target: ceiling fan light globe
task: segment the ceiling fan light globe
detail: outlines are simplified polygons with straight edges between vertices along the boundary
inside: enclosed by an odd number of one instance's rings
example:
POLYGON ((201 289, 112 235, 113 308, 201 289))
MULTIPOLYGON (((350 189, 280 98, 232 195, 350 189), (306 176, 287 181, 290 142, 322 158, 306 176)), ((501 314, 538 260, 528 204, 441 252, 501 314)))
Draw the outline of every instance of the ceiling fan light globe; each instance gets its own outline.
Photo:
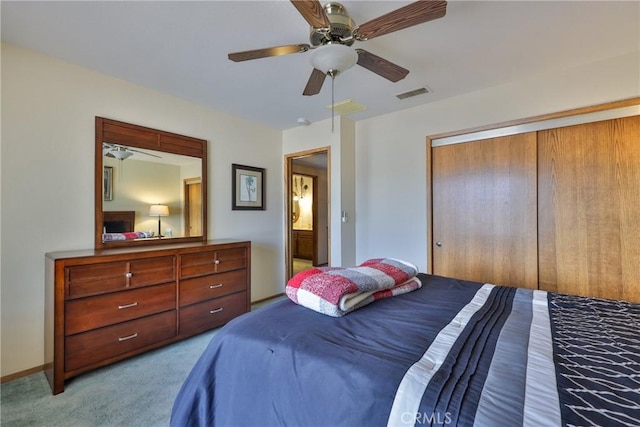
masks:
POLYGON ((310 60, 313 67, 332 77, 334 77, 352 67, 358 62, 358 55, 355 50, 347 46, 339 44, 328 44, 319 47, 314 50, 311 56, 310 60))

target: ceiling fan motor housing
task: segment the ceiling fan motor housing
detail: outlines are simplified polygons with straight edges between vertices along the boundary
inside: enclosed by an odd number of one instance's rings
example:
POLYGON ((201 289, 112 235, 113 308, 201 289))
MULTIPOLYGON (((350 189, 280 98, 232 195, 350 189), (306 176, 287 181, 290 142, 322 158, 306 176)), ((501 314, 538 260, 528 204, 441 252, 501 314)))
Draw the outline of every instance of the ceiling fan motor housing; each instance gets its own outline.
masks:
POLYGON ((346 9, 342 4, 335 2, 331 2, 324 5, 324 10, 330 22, 330 29, 328 33, 324 32, 312 27, 310 33, 310 41, 312 46, 319 46, 335 42, 349 46, 353 44, 354 40, 352 37, 355 24, 352 18, 348 15, 346 9))

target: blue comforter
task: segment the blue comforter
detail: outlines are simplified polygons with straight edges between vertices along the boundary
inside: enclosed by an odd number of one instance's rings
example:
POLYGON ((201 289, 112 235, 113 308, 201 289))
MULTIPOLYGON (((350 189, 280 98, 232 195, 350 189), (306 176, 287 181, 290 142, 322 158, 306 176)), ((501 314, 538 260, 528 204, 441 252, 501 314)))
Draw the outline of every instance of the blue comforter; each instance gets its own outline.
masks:
POLYGON ((340 318, 328 317, 285 300, 232 320, 214 338, 193 369, 176 398, 171 419, 171 426, 331 426, 470 425, 491 426, 538 425, 640 425, 640 339, 637 331, 640 324, 640 304, 551 294, 546 292, 496 286, 420 274, 422 288, 408 294, 381 300, 340 318))

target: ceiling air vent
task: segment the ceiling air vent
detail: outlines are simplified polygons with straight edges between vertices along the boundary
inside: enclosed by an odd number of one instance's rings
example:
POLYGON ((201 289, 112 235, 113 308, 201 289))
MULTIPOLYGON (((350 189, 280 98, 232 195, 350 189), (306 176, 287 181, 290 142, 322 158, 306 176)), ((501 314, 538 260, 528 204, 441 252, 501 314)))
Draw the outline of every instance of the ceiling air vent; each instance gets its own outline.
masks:
POLYGON ((425 86, 421 88, 409 91, 404 93, 398 94, 395 96, 399 99, 402 100, 419 95, 424 94, 429 92, 429 91, 425 86))

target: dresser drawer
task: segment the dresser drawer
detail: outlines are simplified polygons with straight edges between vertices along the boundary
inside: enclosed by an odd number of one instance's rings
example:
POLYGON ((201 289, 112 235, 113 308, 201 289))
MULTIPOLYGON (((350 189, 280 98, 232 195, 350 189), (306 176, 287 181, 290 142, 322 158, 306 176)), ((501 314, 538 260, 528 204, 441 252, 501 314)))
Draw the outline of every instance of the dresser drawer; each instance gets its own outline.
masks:
POLYGON ((139 259, 130 261, 110 262, 69 267, 66 270, 67 298, 75 298, 122 290, 131 287, 140 287, 175 281, 176 277, 175 270, 175 256, 166 256, 164 257, 139 259))
POLYGON ((76 335, 65 338, 65 371, 72 371, 115 356, 142 348, 146 346, 158 343, 176 336, 176 311, 172 310, 161 314, 155 315, 76 335))
POLYGON ((180 308, 179 321, 180 335, 188 335, 206 330, 223 324, 247 311, 247 295, 245 291, 227 296, 180 308))
POLYGON ((173 309, 176 305, 176 287, 175 283, 160 285, 124 291, 69 301, 65 306, 65 334, 70 335, 94 329, 173 309))
POLYGON ((196 277, 217 272, 221 272, 239 269, 246 267, 247 259, 245 248, 223 249, 225 250, 210 251, 183 255, 181 258, 181 278, 196 277))
POLYGON ((171 282, 176 280, 176 264, 174 256, 166 256, 166 257, 142 259, 131 261, 129 271, 131 274, 129 287, 139 287, 171 282))
POLYGON ((65 271, 67 290, 66 294, 70 298, 85 296, 106 292, 125 289, 127 284, 127 279, 126 274, 128 270, 128 262, 106 262, 104 263, 67 267, 65 271))
POLYGON ((180 306, 184 306, 241 291, 246 291, 247 287, 247 274, 246 269, 204 276, 185 280, 181 280, 179 287, 179 298, 180 306))

